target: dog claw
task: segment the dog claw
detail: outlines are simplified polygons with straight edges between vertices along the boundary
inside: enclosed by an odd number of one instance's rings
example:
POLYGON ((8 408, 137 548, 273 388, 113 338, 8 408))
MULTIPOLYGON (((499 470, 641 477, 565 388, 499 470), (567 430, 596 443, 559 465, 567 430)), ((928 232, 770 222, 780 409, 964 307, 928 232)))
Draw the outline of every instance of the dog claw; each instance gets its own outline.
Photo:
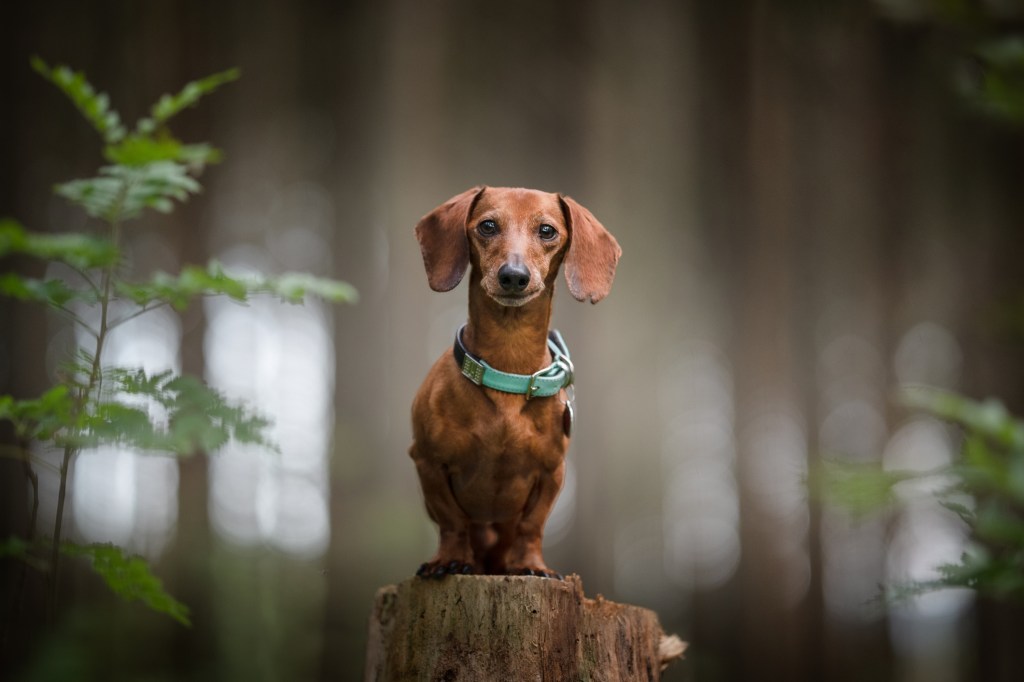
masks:
POLYGON ((428 579, 441 579, 448 575, 467 575, 473 573, 474 569, 472 564, 454 560, 444 564, 423 563, 416 572, 417 577, 428 579))
POLYGON ((544 569, 526 568, 518 570, 518 574, 524 576, 530 576, 556 580, 560 581, 564 581, 564 576, 557 572, 544 569))

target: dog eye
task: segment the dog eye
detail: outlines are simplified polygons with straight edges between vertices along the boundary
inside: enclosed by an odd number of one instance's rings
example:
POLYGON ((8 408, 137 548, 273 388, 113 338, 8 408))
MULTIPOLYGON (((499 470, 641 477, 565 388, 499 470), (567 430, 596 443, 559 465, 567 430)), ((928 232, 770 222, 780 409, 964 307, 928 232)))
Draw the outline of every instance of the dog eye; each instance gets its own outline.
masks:
POLYGON ((497 224, 492 220, 485 220, 478 224, 477 229, 478 233, 484 236, 494 236, 499 232, 497 224))
POLYGON ((547 224, 543 224, 538 228, 538 233, 541 239, 547 241, 553 240, 557 236, 557 232, 553 226, 547 224))

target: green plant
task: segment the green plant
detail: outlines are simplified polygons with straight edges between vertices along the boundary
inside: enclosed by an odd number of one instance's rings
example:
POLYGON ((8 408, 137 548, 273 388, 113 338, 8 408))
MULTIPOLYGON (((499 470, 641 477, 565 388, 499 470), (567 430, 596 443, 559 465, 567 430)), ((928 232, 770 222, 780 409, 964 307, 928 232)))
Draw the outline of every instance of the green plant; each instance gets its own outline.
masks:
POLYGON ((971 60, 957 71, 955 83, 957 91, 974 110, 993 119, 1018 126, 1024 123, 1024 35, 1012 35, 992 38, 978 44, 974 49, 971 60))
POLYGON ((934 389, 910 388, 901 393, 900 401, 905 407, 957 424, 963 432, 963 441, 960 456, 948 465, 925 471, 887 471, 877 464, 854 464, 830 461, 819 471, 816 483, 825 500, 860 515, 899 505, 898 489, 903 482, 927 479, 952 482, 939 488, 934 494, 941 505, 959 517, 969 530, 970 543, 959 562, 937 566, 937 579, 892 586, 888 589, 890 596, 899 598, 948 587, 967 587, 998 599, 1024 601, 1024 423, 1010 415, 1002 404, 994 400, 977 402, 953 393, 934 389))
POLYGON ((15 443, 0 445, 0 456, 21 460, 33 492, 29 526, 24 536, 0 540, 0 556, 15 557, 46 575, 50 616, 56 611, 61 557, 85 558, 115 594, 143 604, 188 625, 188 608, 167 594, 144 560, 110 544, 80 545, 63 538, 63 518, 70 464, 83 449, 106 443, 181 456, 212 452, 230 440, 274 447, 264 436, 268 421, 241 405, 230 401, 195 378, 164 372, 152 375, 139 368, 104 365, 103 348, 112 331, 129 320, 165 305, 183 310, 196 296, 224 295, 241 302, 256 294, 268 294, 290 303, 300 303, 308 294, 336 302, 355 301, 355 290, 345 283, 293 272, 274 277, 234 277, 214 261, 204 267, 186 266, 177 276, 159 272, 141 280, 129 280, 130 268, 120 252, 122 231, 148 209, 166 213, 201 189, 197 177, 204 166, 220 161, 220 152, 207 144, 183 144, 167 128, 171 118, 240 74, 233 69, 188 84, 175 95, 164 95, 133 128, 126 127, 105 94, 97 93, 82 75, 63 66, 52 68, 36 57, 32 68, 63 91, 102 138, 105 164, 94 177, 58 184, 56 193, 81 207, 102 226, 94 234, 29 232, 14 220, 0 220, 0 257, 19 255, 62 264, 66 274, 37 279, 10 272, 0 275, 0 294, 49 306, 79 328, 90 341, 63 364, 59 383, 34 399, 20 400, 0 395, 0 418, 14 425, 15 443), (60 480, 52 535, 37 537, 39 482, 36 467, 51 469, 60 480), (33 452, 33 443, 58 449, 61 463, 56 467, 33 452), (158 405, 163 416, 154 417, 158 405))

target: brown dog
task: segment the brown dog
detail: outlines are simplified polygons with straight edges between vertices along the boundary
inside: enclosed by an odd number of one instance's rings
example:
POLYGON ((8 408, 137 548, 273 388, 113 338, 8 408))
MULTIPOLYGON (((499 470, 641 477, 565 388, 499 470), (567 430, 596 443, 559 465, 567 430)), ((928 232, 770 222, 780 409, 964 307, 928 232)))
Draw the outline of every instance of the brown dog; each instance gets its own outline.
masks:
POLYGON ((419 475, 428 513, 440 528, 438 553, 419 569, 418 576, 442 577, 450 573, 522 574, 561 578, 546 566, 542 557, 542 529, 562 485, 571 423, 571 403, 565 390, 572 382, 572 367, 558 333, 549 336, 553 289, 559 267, 563 265, 570 293, 578 300, 596 303, 609 293, 621 250, 616 241, 587 209, 565 196, 524 189, 477 187, 459 194, 424 217, 416 227, 430 287, 438 292, 454 289, 470 266, 469 319, 456 342, 454 352, 445 352, 430 370, 413 403, 413 444, 410 451, 419 475))

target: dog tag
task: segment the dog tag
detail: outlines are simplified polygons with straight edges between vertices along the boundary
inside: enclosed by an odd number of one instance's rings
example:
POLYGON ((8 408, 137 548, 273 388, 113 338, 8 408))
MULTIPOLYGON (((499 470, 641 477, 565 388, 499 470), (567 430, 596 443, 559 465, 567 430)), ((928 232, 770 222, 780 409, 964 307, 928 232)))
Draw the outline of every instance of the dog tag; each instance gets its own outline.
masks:
POLYGON ((565 402, 565 409, 563 413, 563 427, 566 437, 571 437, 575 419, 574 410, 571 402, 565 402))

